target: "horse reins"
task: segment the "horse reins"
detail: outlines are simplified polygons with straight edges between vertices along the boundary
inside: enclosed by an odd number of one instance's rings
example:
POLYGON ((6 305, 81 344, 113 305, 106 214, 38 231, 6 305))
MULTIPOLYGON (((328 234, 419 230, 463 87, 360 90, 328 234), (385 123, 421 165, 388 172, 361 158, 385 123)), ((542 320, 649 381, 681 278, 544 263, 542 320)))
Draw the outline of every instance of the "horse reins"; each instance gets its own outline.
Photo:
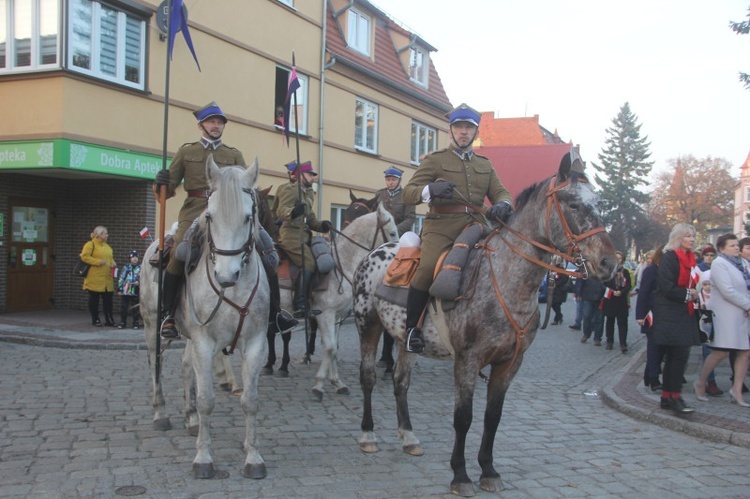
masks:
MULTIPOLYGON (((375 246, 379 233, 382 237, 384 242, 388 242, 388 239, 384 228, 387 223, 380 220, 380 216, 377 219, 377 224, 370 247, 368 247, 351 238, 341 231, 331 228, 330 231, 336 235, 340 235, 358 247, 368 252, 375 248, 375 246)), ((353 282, 345 273, 341 264, 341 260, 339 253, 337 241, 337 237, 332 237, 332 244, 333 250, 336 256, 334 270, 336 271, 335 275, 341 274, 342 277, 354 288, 353 282)), ((343 283, 342 279, 337 279, 339 282, 339 293, 343 292, 341 287, 343 283)), ((363 203, 355 203, 367 208, 369 214, 369 208, 363 203)))

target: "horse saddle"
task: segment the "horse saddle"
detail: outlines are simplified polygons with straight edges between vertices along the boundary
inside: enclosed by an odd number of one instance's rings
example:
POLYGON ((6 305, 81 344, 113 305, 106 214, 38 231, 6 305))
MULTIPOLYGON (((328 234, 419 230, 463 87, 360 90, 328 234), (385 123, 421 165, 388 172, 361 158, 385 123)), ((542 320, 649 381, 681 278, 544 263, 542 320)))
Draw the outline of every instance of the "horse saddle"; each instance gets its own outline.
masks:
MULTIPOLYGON (((435 277, 429 291, 431 296, 442 299, 443 310, 451 310, 455 305, 455 300, 461 296, 467 281, 463 276, 469 258, 479 240, 487 236, 489 229, 481 224, 477 223, 471 223, 464 228, 451 249, 444 252, 440 257, 435 268, 435 277)), ((398 251, 387 271, 384 279, 375 290, 375 295, 381 299, 405 307, 410 283, 419 264, 420 248, 410 247, 401 247, 398 251)))
MULTIPOLYGON (((164 240, 163 251, 162 270, 166 268, 172 256, 172 252, 174 247, 174 234, 166 234, 164 240)), ((155 268, 159 268, 160 259, 159 252, 157 251, 149 258, 149 264, 155 268)))
MULTIPOLYGON (((288 256, 281 247, 277 245, 277 250, 279 254, 279 264, 277 268, 277 275, 280 288, 295 291, 297 288, 297 283, 300 273, 300 268, 291 261, 288 256)), ((324 291, 328 289, 328 274, 322 274, 316 270, 311 282, 311 289, 314 291, 324 291)))

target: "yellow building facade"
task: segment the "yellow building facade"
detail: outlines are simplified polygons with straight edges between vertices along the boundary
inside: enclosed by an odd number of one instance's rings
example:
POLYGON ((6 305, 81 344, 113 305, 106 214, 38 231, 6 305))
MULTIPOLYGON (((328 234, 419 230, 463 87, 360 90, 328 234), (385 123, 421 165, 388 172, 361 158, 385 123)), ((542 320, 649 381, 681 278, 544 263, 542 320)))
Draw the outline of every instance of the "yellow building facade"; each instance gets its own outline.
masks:
MULTIPOLYGON (((0 312, 62 307, 84 308, 85 297, 70 272, 94 226, 107 225, 116 261, 123 265, 130 250, 144 251, 149 241, 138 236, 145 226, 155 235, 158 208, 151 193, 151 181, 162 164, 167 88, 165 14, 168 3, 146 0, 0 0, 4 37, 0 30, 0 93, 6 119, 0 121, 0 312)), ((225 0, 210 2, 185 0, 189 29, 201 68, 199 72, 181 32, 177 34, 169 74, 166 156, 168 161, 182 144, 200 139, 193 111, 215 100, 229 119, 223 141, 241 151, 248 163, 257 157, 261 168, 260 187, 286 183, 284 164, 296 158, 294 132, 289 147, 283 142, 281 127, 274 122, 277 109, 284 101, 294 55, 301 86, 296 95, 300 159, 311 161, 319 176, 318 216, 338 224, 342 210, 349 204, 349 191, 366 198, 383 186, 383 171, 392 164, 406 171, 404 182, 409 179, 423 154, 448 145, 445 113, 452 108, 428 55, 436 49, 365 0, 225 0)), ((166 224, 175 221, 184 193, 168 202, 166 224)))

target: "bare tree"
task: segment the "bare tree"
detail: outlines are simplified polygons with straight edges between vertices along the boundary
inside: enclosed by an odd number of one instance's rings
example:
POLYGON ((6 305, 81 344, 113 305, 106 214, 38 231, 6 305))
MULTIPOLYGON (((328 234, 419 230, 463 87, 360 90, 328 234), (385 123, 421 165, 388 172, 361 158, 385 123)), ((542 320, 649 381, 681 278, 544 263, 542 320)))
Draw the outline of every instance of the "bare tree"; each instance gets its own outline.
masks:
POLYGON ((691 155, 668 159, 669 171, 658 173, 651 196, 650 211, 655 219, 669 226, 679 222, 692 223, 700 235, 704 235, 707 229, 731 225, 733 213, 734 193, 737 181, 730 173, 731 165, 726 159, 708 157, 704 159, 697 159, 691 155))

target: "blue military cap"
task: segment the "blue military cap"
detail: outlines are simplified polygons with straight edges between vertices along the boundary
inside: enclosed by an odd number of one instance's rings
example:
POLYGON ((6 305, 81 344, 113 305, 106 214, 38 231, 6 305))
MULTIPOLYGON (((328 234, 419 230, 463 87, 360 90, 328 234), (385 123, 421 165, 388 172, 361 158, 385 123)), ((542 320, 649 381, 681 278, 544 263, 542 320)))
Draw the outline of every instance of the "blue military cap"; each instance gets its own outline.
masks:
POLYGON ((220 117, 224 123, 228 122, 226 117, 220 108, 215 102, 211 102, 202 108, 197 110, 193 114, 197 119, 199 123, 200 123, 212 117, 220 117))
POLYGON ((458 122, 468 122, 478 127, 481 120, 481 114, 464 103, 462 103, 451 111, 447 116, 451 125, 458 122))
POLYGON ((294 173, 294 171, 297 165, 297 162, 293 160, 285 165, 286 169, 287 169, 288 173, 294 173))
POLYGON ((384 176, 386 177, 390 176, 398 178, 401 178, 403 174, 403 170, 400 169, 394 166, 391 166, 384 171, 384 176))

